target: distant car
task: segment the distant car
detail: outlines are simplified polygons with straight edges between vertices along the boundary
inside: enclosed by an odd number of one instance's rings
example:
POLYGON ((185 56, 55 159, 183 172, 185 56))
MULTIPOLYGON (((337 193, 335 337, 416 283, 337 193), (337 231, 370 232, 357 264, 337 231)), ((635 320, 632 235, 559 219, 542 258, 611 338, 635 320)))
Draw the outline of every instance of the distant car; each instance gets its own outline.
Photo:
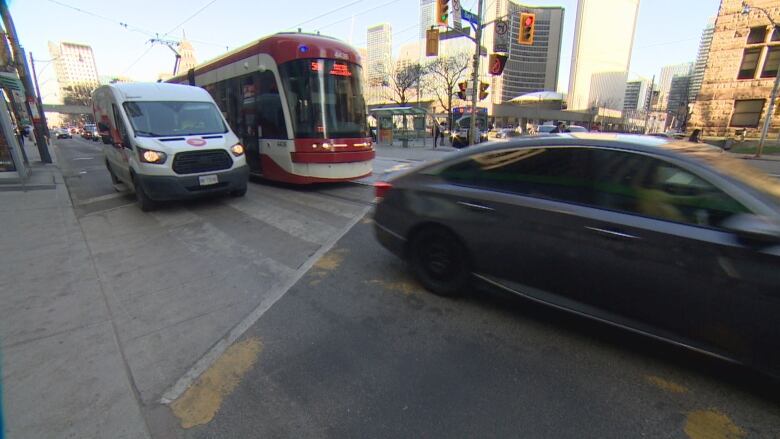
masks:
POLYGON ((373 220, 377 239, 385 247, 409 262, 410 268, 426 289, 443 296, 472 290, 473 283, 491 286, 536 302, 742 364, 780 378, 780 269, 780 182, 743 162, 704 145, 647 136, 611 134, 565 134, 521 138, 477 146, 381 180, 375 186, 377 200, 373 220))
MULTIPOLYGON (((555 125, 546 124, 537 126, 537 134, 548 134, 552 132, 556 127, 555 125)), ((567 132, 573 133, 582 132, 588 132, 588 130, 584 127, 576 125, 566 125, 567 132)))
POLYGON ((101 138, 97 127, 95 125, 92 129, 92 134, 91 136, 92 140, 96 142, 101 140, 101 138))
POLYGON ((61 128, 56 130, 56 138, 59 139, 68 139, 72 138, 72 136, 69 130, 61 128))
POLYGON ((75 135, 78 134, 79 130, 79 129, 75 127, 71 127, 69 130, 69 131, 71 135, 75 135))
POLYGON ((83 126, 81 134, 82 138, 88 139, 92 139, 95 131, 96 126, 94 125, 88 125, 90 124, 83 126))
POLYGON ((495 136, 495 138, 500 139, 504 139, 521 136, 517 129, 511 128, 501 128, 503 129, 499 129, 495 136))
MULTIPOLYGON (((469 141, 468 137, 469 129, 467 128, 459 128, 452 132, 450 137, 451 145, 455 148, 461 148, 465 147, 469 145, 469 141)), ((477 143, 479 143, 487 141, 487 133, 483 131, 478 129, 478 136, 477 143)))

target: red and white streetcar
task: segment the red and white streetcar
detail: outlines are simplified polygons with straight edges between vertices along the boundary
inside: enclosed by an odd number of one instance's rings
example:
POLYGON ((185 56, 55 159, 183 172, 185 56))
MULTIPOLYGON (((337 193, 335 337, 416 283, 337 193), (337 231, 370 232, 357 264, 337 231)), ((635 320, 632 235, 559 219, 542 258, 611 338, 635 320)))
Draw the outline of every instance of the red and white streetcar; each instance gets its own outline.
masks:
POLYGON ((361 82, 362 72, 359 53, 346 43, 329 37, 300 33, 280 33, 258 40, 196 67, 185 74, 172 78, 169 82, 197 85, 207 90, 213 97, 245 147, 250 173, 272 180, 298 184, 352 180, 371 174, 374 150, 368 130, 366 108, 361 82))

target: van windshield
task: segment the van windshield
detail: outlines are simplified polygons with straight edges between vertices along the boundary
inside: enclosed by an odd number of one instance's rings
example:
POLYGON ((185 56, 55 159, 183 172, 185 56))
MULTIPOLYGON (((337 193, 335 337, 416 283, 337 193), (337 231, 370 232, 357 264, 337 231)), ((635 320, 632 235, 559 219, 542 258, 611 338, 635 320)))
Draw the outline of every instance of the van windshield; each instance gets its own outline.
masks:
POLYGON ((142 137, 179 136, 224 133, 228 131, 219 112, 214 104, 209 102, 155 101, 130 101, 123 104, 136 135, 142 137))

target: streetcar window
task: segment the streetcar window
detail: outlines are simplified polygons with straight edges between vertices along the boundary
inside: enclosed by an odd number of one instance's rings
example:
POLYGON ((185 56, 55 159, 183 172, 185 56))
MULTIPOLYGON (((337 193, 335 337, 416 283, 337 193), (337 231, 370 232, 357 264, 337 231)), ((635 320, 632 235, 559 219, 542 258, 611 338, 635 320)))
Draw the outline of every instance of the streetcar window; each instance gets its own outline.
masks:
POLYGON ((258 74, 258 106, 257 110, 259 130, 257 137, 271 139, 288 139, 288 137, 281 99, 277 82, 273 72, 269 71, 265 71, 258 74))

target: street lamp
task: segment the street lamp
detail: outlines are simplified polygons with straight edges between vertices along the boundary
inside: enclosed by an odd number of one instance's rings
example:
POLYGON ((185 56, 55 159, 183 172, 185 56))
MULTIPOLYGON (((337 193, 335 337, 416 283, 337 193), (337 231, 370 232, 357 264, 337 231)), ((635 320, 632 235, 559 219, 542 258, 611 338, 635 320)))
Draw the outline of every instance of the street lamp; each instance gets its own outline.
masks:
MULTIPOLYGON (((755 156, 760 157, 762 153, 764 145, 768 132, 774 108, 775 101, 780 87, 780 70, 776 74, 776 75, 765 117, 761 132, 759 143, 755 156)), ((778 25, 766 9, 749 5, 747 1, 743 1, 741 14, 744 16, 748 15, 753 9, 763 13, 770 22, 773 27, 772 33, 778 26, 778 25)))

